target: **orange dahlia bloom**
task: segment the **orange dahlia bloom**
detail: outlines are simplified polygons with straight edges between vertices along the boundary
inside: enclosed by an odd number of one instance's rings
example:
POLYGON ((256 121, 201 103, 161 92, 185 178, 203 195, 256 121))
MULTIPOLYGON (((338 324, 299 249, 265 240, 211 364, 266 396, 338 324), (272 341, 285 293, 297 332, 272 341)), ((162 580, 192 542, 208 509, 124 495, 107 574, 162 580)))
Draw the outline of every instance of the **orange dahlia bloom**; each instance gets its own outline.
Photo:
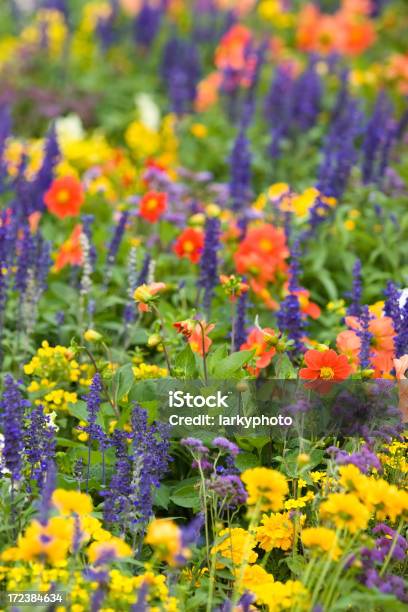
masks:
POLYGON ((162 192, 150 191, 144 195, 140 201, 139 208, 139 212, 140 216, 146 220, 151 223, 157 222, 159 218, 163 215, 167 208, 167 194, 162 192))
POLYGON ((284 272, 286 269, 285 259, 289 256, 289 250, 287 249, 285 235, 283 230, 270 224, 265 224, 249 229, 244 239, 240 244, 234 256, 235 265, 239 274, 249 275, 256 282, 255 286, 251 281, 251 285, 253 289, 261 288, 265 287, 268 282, 274 281, 278 271, 284 272))
POLYGON ((260 329, 255 327, 250 332, 245 343, 241 345, 240 350, 255 350, 255 356, 256 360, 255 364, 256 368, 247 368, 253 375, 258 375, 260 370, 267 367, 276 353, 276 349, 270 344, 269 340, 275 336, 274 330, 270 328, 260 329))
POLYGON ((44 196, 44 202, 48 210, 59 218, 64 218, 70 216, 78 216, 81 206, 84 200, 84 193, 80 181, 72 176, 66 176, 54 180, 49 189, 44 196))
POLYGON ((300 369, 299 375, 301 379, 312 381, 307 387, 325 392, 330 389, 333 382, 339 382, 348 378, 352 371, 352 368, 348 362, 346 355, 339 355, 334 350, 330 349, 322 351, 312 349, 305 352, 304 359, 307 367, 300 369))
POLYGON ((81 266, 83 262, 83 254, 80 242, 80 237, 82 230, 82 224, 77 224, 69 237, 61 246, 57 254, 55 263, 53 269, 58 272, 67 265, 72 265, 81 266))
POLYGON ((252 39, 251 31, 243 25, 238 24, 233 26, 224 34, 216 51, 215 58, 215 64, 219 70, 232 70, 239 71, 244 69, 247 63, 248 56, 247 49, 252 39))
POLYGON ((177 239, 173 247, 173 251, 181 258, 185 257, 194 263, 198 263, 200 259, 202 250, 204 243, 204 235, 202 231, 192 228, 186 228, 177 239))
MULTIPOLYGON (((380 377, 385 373, 389 373, 393 366, 394 348, 394 340, 395 332, 392 320, 390 317, 383 316, 378 318, 373 318, 369 320, 368 331, 372 334, 371 343, 371 364, 375 371, 375 376, 380 377)), ((355 346, 360 348, 361 342, 357 332, 361 330, 361 325, 357 317, 350 316, 345 319, 346 325, 350 328, 349 341, 351 343, 351 334, 354 334, 354 340, 355 346)))

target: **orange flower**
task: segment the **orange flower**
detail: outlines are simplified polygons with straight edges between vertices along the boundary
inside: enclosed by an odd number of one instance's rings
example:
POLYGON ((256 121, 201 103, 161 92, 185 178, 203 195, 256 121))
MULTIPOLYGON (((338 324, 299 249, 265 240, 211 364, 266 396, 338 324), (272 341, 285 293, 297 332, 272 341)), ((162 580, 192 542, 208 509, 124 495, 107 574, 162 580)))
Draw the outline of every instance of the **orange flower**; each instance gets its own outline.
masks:
POLYGON ((245 343, 241 345, 240 350, 255 350, 255 356, 256 360, 255 364, 256 368, 247 368, 253 375, 258 375, 260 370, 268 367, 273 357, 276 353, 276 349, 271 345, 270 340, 275 337, 274 329, 268 328, 261 330, 255 327, 250 332, 245 343))
POLYGON ((408 53, 406 54, 396 54, 392 55, 389 61, 389 65, 387 70, 387 74, 388 78, 392 79, 397 81, 399 90, 401 94, 406 95, 408 94, 408 53))
POLYGON ((158 220, 167 209, 167 194, 160 192, 150 191, 143 196, 140 202, 139 207, 139 212, 140 216, 151 223, 157 222, 158 220))
POLYGON ((173 251, 181 258, 184 257, 190 259, 191 262, 198 263, 200 259, 204 241, 204 236, 202 231, 192 228, 186 228, 177 239, 173 247, 173 251))
POLYGON ((195 321, 191 319, 186 319, 188 320, 185 320, 173 323, 173 327, 186 338, 190 338, 193 332, 195 324, 195 321))
POLYGON ((53 269, 58 272, 67 265, 81 266, 83 262, 83 255, 80 243, 80 237, 82 230, 82 224, 77 224, 69 237, 61 246, 57 254, 55 263, 53 269))
POLYGON ((300 370, 299 375, 301 379, 309 380, 313 383, 306 386, 313 388, 322 392, 326 392, 330 389, 333 382, 338 382, 347 379, 351 373, 352 369, 345 355, 338 355, 334 350, 330 349, 323 351, 314 350, 312 349, 305 352, 304 359, 307 367, 300 370))
POLYGON ((321 313, 320 307, 309 299, 310 293, 307 289, 301 288, 300 289, 293 291, 292 294, 297 296, 298 298, 300 309, 303 314, 317 320, 321 313))
POLYGON ((189 337, 188 342, 193 352, 197 353, 202 356, 205 354, 207 354, 212 343, 212 341, 207 335, 214 329, 215 325, 201 321, 197 322, 189 337))
POLYGON ((150 284, 143 284, 136 288, 133 295, 134 300, 138 303, 138 308, 139 312, 150 312, 150 303, 154 301, 158 298, 158 294, 166 288, 165 283, 161 282, 155 282, 150 284))
POLYGON ((198 112, 203 112, 215 104, 218 99, 218 91, 222 81, 222 74, 216 71, 209 74, 209 75, 199 82, 197 89, 197 93, 195 103, 195 110, 198 112))
POLYGON ((256 291, 265 287, 267 283, 275 280, 277 271, 285 271, 286 267, 285 260, 289 255, 283 230, 270 224, 264 224, 249 229, 244 239, 240 244, 234 256, 234 260, 238 273, 243 274, 248 274, 256 280, 256 284, 251 283, 251 287, 256 291))
MULTIPOLYGON (((371 343, 371 364, 375 371, 375 376, 380 377, 385 373, 389 373, 393 366, 394 348, 394 339, 395 333, 391 317, 382 316, 384 317, 374 318, 369 320, 368 331, 372 334, 371 343)), ((355 335, 355 344, 360 340, 357 332, 361 330, 361 325, 358 318, 350 316, 345 319, 347 325, 355 335)))
POLYGON ((215 58, 215 64, 219 70, 232 70, 239 71, 244 69, 246 65, 248 56, 247 50, 252 40, 252 35, 249 29, 242 25, 236 24, 227 31, 222 38, 219 46, 216 51, 215 58))
POLYGON ((44 196, 44 201, 48 210, 60 218, 64 218, 68 216, 78 216, 81 206, 84 200, 84 192, 81 184, 74 176, 66 176, 54 180, 50 188, 44 196))
POLYGON ((359 356, 361 345, 361 340, 356 333, 350 330, 345 330, 338 334, 336 341, 337 348, 341 354, 346 355, 354 373, 356 371, 359 364, 359 356))

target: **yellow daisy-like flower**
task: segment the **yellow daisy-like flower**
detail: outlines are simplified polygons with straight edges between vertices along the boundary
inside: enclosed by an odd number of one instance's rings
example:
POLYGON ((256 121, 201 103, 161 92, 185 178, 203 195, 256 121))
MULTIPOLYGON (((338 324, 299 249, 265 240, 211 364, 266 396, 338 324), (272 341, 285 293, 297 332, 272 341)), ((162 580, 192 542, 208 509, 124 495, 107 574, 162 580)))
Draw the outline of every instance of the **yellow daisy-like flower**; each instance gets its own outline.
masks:
POLYGON ((296 606, 297 610, 305 611, 310 609, 309 593, 301 582, 289 580, 285 583, 279 582, 267 583, 257 589, 257 602, 268 607, 269 612, 281 612, 285 610, 289 610, 296 606))
POLYGON ((307 548, 317 549, 329 553, 332 559, 337 559, 341 552, 338 546, 336 533, 331 529, 323 527, 316 527, 314 528, 308 528, 303 530, 301 536, 303 545, 307 548))
POLYGON ((294 536, 294 525, 289 516, 288 512, 284 513, 273 513, 269 515, 264 514, 262 518, 261 524, 258 528, 256 534, 260 547, 266 551, 270 551, 274 548, 279 548, 286 551, 292 547, 294 536))
POLYGON ((217 568, 225 567, 225 563, 222 562, 222 558, 230 560, 234 566, 240 566, 244 563, 255 563, 258 556, 254 549, 256 545, 255 537, 247 531, 241 528, 232 528, 222 530, 219 534, 219 538, 222 538, 222 541, 211 549, 211 554, 218 555, 217 560, 217 568))
POLYGON ((175 522, 170 519, 156 519, 151 522, 147 530, 145 541, 145 543, 150 545, 156 550, 163 560, 172 565, 177 565, 177 558, 182 552, 181 532, 180 529, 175 522))
POLYGON ((279 511, 283 506, 285 497, 289 491, 288 484, 284 475, 275 470, 263 467, 256 467, 245 471, 240 477, 245 484, 248 495, 247 503, 249 506, 259 504, 260 510, 266 511, 268 510, 279 511))
POLYGON ((259 565, 255 564, 253 565, 247 565, 244 570, 243 577, 241 583, 241 591, 245 590, 249 591, 255 595, 256 599, 258 599, 257 595, 258 591, 263 589, 264 587, 273 583, 274 579, 273 575, 269 573, 262 567, 259 565))
POLYGON ((320 505, 320 514, 323 519, 327 519, 334 523, 337 527, 346 529, 352 533, 365 529, 370 518, 370 511, 361 503, 356 495, 351 493, 333 493, 329 495, 327 500, 320 505))

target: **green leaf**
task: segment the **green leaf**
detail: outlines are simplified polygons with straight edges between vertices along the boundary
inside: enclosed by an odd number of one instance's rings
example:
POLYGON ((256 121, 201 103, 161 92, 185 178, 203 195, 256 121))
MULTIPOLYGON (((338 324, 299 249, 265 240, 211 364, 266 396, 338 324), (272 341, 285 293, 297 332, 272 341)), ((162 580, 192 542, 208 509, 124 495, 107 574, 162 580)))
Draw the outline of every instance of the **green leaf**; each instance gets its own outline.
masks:
POLYGON ((213 377, 227 379, 231 377, 235 374, 247 363, 248 363, 253 356, 255 351, 251 350, 246 350, 242 351, 236 352, 220 360, 216 364, 216 368, 210 373, 213 377))
POLYGON ((200 502, 198 494, 198 490, 194 486, 188 485, 178 489, 176 493, 174 493, 170 496, 170 500, 177 505, 186 508, 199 508, 200 502))
POLYGON ((247 469, 249 469, 260 466, 259 460, 256 456, 251 453, 244 453, 239 453, 235 460, 235 464, 238 469, 242 472, 247 469))
POLYGON ((133 373, 132 364, 128 363, 118 369, 113 378, 111 383, 114 395, 115 404, 118 404, 121 399, 126 395, 127 395, 135 382, 135 379, 133 373))
POLYGON ((284 353, 279 355, 276 359, 275 366, 276 377, 279 379, 296 379, 297 375, 296 371, 289 357, 286 353, 284 353))
POLYGON ((170 490, 168 486, 161 484, 159 488, 155 490, 154 497, 154 502, 153 500, 154 505, 163 508, 167 510, 170 499, 170 490))

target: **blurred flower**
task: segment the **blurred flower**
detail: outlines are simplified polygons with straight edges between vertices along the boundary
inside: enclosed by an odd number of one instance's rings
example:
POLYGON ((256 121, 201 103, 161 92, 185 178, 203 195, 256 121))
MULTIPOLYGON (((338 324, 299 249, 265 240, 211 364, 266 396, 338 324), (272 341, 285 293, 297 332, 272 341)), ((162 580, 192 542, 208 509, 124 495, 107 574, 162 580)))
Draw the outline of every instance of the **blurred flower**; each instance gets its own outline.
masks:
POLYGON ((139 206, 139 212, 140 216, 151 223, 157 222, 167 209, 167 194, 158 192, 150 191, 143 196, 140 201, 139 206))
POLYGON ((328 499, 320 505, 320 515, 322 519, 332 521, 336 527, 346 529, 352 533, 365 529, 370 518, 370 511, 359 500, 357 496, 351 493, 332 493, 328 495, 328 499))
POLYGON ((304 529, 303 528, 301 536, 303 545, 307 548, 317 549, 317 554, 321 554, 322 551, 328 553, 331 558, 335 560, 339 557, 341 551, 338 545, 337 537, 335 531, 332 530, 325 527, 313 527, 304 529))
POLYGON ((188 258, 193 263, 198 263, 201 257, 202 250, 204 245, 204 236, 203 232, 192 228, 186 228, 179 236, 174 245, 173 250, 179 258, 188 258))
POLYGON ((67 176, 61 178, 55 179, 51 185, 50 189, 44 194, 44 201, 47 209, 61 219, 70 216, 78 216, 80 211, 81 206, 84 200, 84 195, 81 183, 75 178, 71 176, 67 176))

